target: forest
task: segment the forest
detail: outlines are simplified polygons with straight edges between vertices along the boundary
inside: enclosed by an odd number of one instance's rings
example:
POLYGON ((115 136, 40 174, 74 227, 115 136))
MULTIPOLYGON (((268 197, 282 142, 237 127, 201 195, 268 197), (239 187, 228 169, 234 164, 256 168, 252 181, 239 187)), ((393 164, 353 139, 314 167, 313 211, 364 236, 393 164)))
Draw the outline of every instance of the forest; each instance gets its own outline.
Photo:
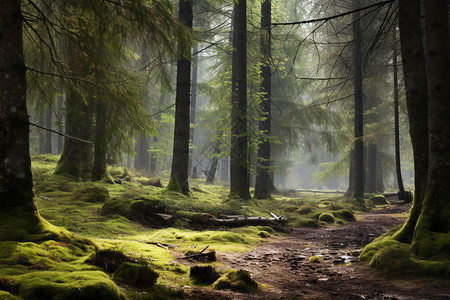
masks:
POLYGON ((450 299, 450 69, 450 1, 437 0, 89 0, 0 0, 0 299, 446 299, 450 299))

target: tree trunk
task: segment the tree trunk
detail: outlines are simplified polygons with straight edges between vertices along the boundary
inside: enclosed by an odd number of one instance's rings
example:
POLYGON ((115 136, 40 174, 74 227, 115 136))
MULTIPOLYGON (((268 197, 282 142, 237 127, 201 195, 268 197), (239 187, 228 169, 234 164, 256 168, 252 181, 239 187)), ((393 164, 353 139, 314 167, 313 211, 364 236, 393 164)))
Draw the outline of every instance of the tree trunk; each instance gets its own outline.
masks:
MULTIPOLYGON (((44 154, 45 152, 45 141, 46 135, 44 130, 40 128, 38 129, 39 143, 39 154, 44 154)), ((45 116, 44 112, 41 112, 39 115, 39 120, 38 125, 42 127, 46 126, 45 125, 45 116)))
POLYGON ((374 143, 370 143, 367 147, 367 169, 366 192, 369 193, 376 193, 377 191, 377 178, 378 180, 377 173, 377 145, 374 143))
MULTIPOLYGON (((63 110, 63 98, 62 96, 58 96, 58 115, 60 116, 58 119, 58 128, 61 133, 63 132, 63 128, 62 119, 61 115, 63 110)), ((58 155, 62 153, 63 147, 63 137, 60 135, 58 135, 57 144, 57 153, 58 155)))
POLYGON ((146 134, 140 134, 136 143, 135 148, 136 155, 135 158, 134 167, 136 170, 147 171, 149 168, 149 138, 144 135, 146 134))
MULTIPOLYGON (((92 145, 84 142, 66 137, 64 137, 64 142, 63 151, 54 173, 58 175, 69 176, 73 177, 77 179, 80 178, 84 180, 88 179, 91 173, 92 163, 92 145)), ((93 112, 92 105, 89 105, 82 100, 78 92, 72 87, 68 85, 66 100, 66 127, 65 134, 71 136, 90 141, 92 137, 93 119, 93 112)))
POLYGON ((400 231, 395 234, 394 238, 401 242, 410 243, 412 239, 417 220, 420 214, 425 191, 428 168, 428 130, 427 83, 425 61, 425 56, 423 47, 421 19, 421 0, 399 0, 399 24, 401 49, 403 70, 411 140, 413 150, 414 168, 414 200, 409 217, 400 231))
POLYGON ((400 135, 399 112, 399 96, 398 81, 397 48, 398 47, 396 31, 396 25, 393 28, 393 70, 394 92, 394 125, 395 147, 395 157, 396 177, 398 185, 400 199, 406 202, 411 198, 407 196, 404 189, 401 168, 400 143, 400 135))
MULTIPOLYGON (((173 155, 170 181, 167 187, 167 190, 178 191, 186 195, 189 195, 188 172, 189 150, 190 118, 190 98, 191 76, 190 47, 180 37, 179 42, 179 51, 180 57, 177 62, 176 106, 175 111, 175 125, 174 134, 173 155)), ((192 9, 192 0, 179 0, 179 19, 187 27, 192 28, 192 22, 193 18, 192 9)))
POLYGON ((94 142, 94 160, 92 170, 92 180, 96 181, 101 180, 107 176, 106 165, 106 152, 107 148, 106 129, 106 106, 103 100, 97 98, 95 117, 94 142))
POLYGON ((429 152, 429 165, 426 190, 421 212, 415 228, 411 249, 418 257, 428 259, 449 259, 449 243, 448 239, 450 227, 450 187, 449 183, 450 177, 450 132, 448 128, 448 121, 450 117, 450 58, 448 28, 447 0, 435 0, 433 1, 425 1, 426 61, 428 94, 428 112, 429 152))
POLYGON ((216 173, 219 160, 218 156, 216 155, 220 153, 220 148, 219 150, 220 145, 219 142, 216 142, 214 150, 214 154, 212 159, 211 162, 210 168, 207 175, 206 183, 208 184, 212 184, 214 183, 215 175, 216 173))
POLYGON ((198 51, 198 43, 194 41, 193 48, 193 52, 194 52, 193 56, 192 79, 191 96, 190 119, 191 126, 190 129, 190 138, 189 161, 189 168, 192 177, 196 178, 198 174, 197 173, 197 167, 193 167, 194 153, 194 147, 195 127, 196 105, 197 91, 198 55, 196 52, 198 51))
POLYGON ((12 230, 7 226, 14 226, 14 231, 18 231, 17 227, 23 225, 25 221, 32 222, 38 219, 37 209, 34 197, 33 182, 29 149, 29 123, 26 102, 26 83, 22 36, 22 20, 20 0, 1 1, 0 24, 1 31, 0 38, 0 85, 1 94, 0 109, 0 214, 7 214, 0 217, 1 221, 0 240, 11 240, 9 234, 12 230), (8 218, 12 216, 14 209, 20 207, 20 216, 24 221, 8 224, 8 218))
POLYGON ((271 7, 271 0, 265 0, 261 5, 261 26, 262 30, 261 43, 261 50, 263 57, 263 63, 261 67, 261 77, 262 75, 261 90, 263 96, 261 100, 260 107, 263 119, 258 123, 259 131, 262 132, 263 136, 260 140, 258 151, 257 172, 255 184, 255 192, 254 197, 258 199, 265 199, 271 197, 271 187, 270 182, 271 178, 270 174, 271 158, 271 144, 269 139, 271 132, 271 78, 270 55, 271 50, 270 39, 271 7))
MULTIPOLYGON (((52 132, 50 131, 46 131, 45 134, 44 153, 48 154, 52 154, 52 132)), ((52 129, 52 111, 50 107, 45 111, 46 123, 45 127, 49 129, 52 129)))
POLYGON ((230 161, 230 195, 234 195, 244 199, 250 199, 248 172, 248 154, 247 104, 247 61, 246 57, 247 51, 246 43, 247 39, 246 8, 246 0, 242 0, 234 3, 233 34, 233 47, 234 49, 232 57, 232 91, 231 102, 232 106, 231 117, 231 138, 230 161))
MULTIPOLYGON (((362 70, 362 45, 360 16, 360 12, 355 12, 353 15, 353 33, 354 37, 353 42, 354 77, 354 134, 355 142, 354 140, 353 183, 353 198, 363 198, 364 194, 364 154, 363 131, 363 90, 362 83, 363 85, 362 70)), ((357 9, 355 0, 353 2, 355 7, 357 9)))

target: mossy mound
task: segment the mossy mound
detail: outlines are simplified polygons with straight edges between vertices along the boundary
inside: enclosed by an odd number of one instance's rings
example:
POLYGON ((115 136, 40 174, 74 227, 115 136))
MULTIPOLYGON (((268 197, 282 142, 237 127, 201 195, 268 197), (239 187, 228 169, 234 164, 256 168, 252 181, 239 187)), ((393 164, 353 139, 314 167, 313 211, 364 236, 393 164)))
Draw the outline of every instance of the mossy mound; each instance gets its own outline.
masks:
POLYGON ((207 266, 192 266, 190 269, 190 275, 189 275, 192 281, 196 284, 204 284, 209 285, 213 283, 218 279, 220 278, 220 277, 219 273, 215 270, 215 268, 209 265, 207 266))
POLYGON ((70 272, 48 271, 42 271, 24 274, 19 278, 17 283, 19 290, 19 296, 24 299, 72 299, 76 300, 91 299, 99 299, 112 300, 121 298, 121 294, 118 287, 115 284, 106 274, 100 271, 80 271, 70 272))
POLYGON ((343 209, 336 211, 332 212, 333 215, 337 218, 344 219, 342 220, 349 221, 355 221, 356 219, 355 215, 354 214, 351 210, 347 209, 343 209))
POLYGON ((385 197, 383 195, 371 195, 369 199, 373 204, 374 205, 385 205, 390 203, 385 199, 385 197))
POLYGON ((411 254, 409 245, 399 243, 394 245, 382 248, 374 255, 369 264, 373 267, 384 272, 390 276, 395 276, 400 274, 404 275, 413 274, 417 272, 420 266, 411 259, 411 254))
POLYGON ((0 290, 0 299, 5 300, 20 300, 20 298, 13 295, 8 292, 0 290))
POLYGON ((309 206, 301 206, 296 210, 296 214, 297 213, 301 215, 303 215, 311 213, 314 209, 313 207, 309 206))
POLYGON ((238 292, 255 292, 258 288, 258 284, 251 277, 250 272, 243 270, 234 270, 229 272, 218 279, 212 286, 215 289, 221 290, 228 289, 238 292))
POLYGON ((321 213, 319 217, 319 221, 320 221, 332 224, 333 222, 334 224, 335 220, 334 216, 330 213, 321 213))
POLYGON ((141 288, 154 286, 159 276, 160 275, 147 265, 143 265, 134 263, 124 262, 114 273, 114 279, 118 281, 126 284, 132 286, 141 288))
POLYGON ((308 258, 308 262, 309 261, 313 263, 322 263, 323 261, 323 259, 319 256, 312 256, 308 258))
POLYGON ((75 200, 85 202, 98 203, 96 202, 104 203, 110 199, 108 190, 103 187, 92 186, 88 187, 82 187, 76 190, 71 200, 75 200))

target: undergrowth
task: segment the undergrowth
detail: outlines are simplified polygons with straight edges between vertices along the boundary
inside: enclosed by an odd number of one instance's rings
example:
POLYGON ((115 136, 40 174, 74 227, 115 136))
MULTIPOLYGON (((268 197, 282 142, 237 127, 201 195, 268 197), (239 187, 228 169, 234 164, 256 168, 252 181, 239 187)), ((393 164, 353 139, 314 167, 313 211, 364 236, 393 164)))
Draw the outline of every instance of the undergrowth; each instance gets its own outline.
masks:
MULTIPOLYGON (((208 246, 208 251, 225 252, 246 252, 270 238, 275 238, 281 233, 268 226, 251 226, 225 229, 192 224, 185 218, 156 219, 151 216, 156 213, 164 216, 189 215, 199 213, 216 218, 233 215, 270 217, 270 212, 284 217, 290 226, 309 226, 316 227, 343 223, 355 220, 355 205, 336 194, 295 193, 275 195, 270 199, 244 201, 227 197, 229 192, 227 187, 216 185, 206 185, 203 179, 190 179, 191 195, 187 196, 167 191, 163 188, 149 185, 152 179, 121 167, 109 167, 109 173, 116 179, 121 178, 121 184, 110 184, 103 182, 77 182, 52 174, 59 157, 50 155, 40 155, 32 158, 38 209, 45 225, 60 229, 65 236, 76 234, 74 240, 85 241, 76 243, 50 235, 34 242, 26 241, 21 242, 3 241, 0 246, 0 296, 43 299, 53 298, 57 294, 61 297, 76 298, 76 291, 95 294, 98 299, 118 299, 125 296, 131 299, 164 299, 169 294, 168 300, 182 296, 182 286, 189 283, 189 267, 174 261, 177 256, 181 257, 188 253, 197 253, 208 246), (92 264, 95 253, 104 250, 119 251, 139 265, 129 264, 127 269, 116 275, 92 264), (136 282, 135 273, 144 272, 149 278, 147 282, 136 282), (141 287, 146 286, 145 293, 128 287, 132 283, 141 287)), ((163 187, 168 183, 168 178, 160 178, 163 187)), ((211 265, 220 270, 221 264, 214 261, 211 265)))

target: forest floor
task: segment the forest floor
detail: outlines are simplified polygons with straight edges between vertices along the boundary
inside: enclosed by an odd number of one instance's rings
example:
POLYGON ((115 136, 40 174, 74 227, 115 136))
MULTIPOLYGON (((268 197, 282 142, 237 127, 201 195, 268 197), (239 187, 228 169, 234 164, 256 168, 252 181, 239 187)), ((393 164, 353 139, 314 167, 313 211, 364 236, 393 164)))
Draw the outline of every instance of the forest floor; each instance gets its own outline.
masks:
POLYGON ((184 287, 184 294, 186 299, 401 299, 450 299, 450 285, 448 280, 406 279, 392 278, 385 274, 379 274, 366 263, 358 262, 358 255, 362 247, 391 228, 404 222, 404 218, 399 218, 399 214, 405 211, 410 207, 394 205, 384 209, 358 216, 358 221, 338 226, 332 226, 325 228, 295 228, 292 234, 286 237, 276 238, 246 253, 230 253, 220 254, 217 259, 227 268, 248 270, 256 281, 263 284, 263 288, 256 293, 243 294, 230 291, 215 291, 208 288, 194 287, 184 287), (318 263, 306 259, 312 256, 319 256, 322 261, 318 263))

